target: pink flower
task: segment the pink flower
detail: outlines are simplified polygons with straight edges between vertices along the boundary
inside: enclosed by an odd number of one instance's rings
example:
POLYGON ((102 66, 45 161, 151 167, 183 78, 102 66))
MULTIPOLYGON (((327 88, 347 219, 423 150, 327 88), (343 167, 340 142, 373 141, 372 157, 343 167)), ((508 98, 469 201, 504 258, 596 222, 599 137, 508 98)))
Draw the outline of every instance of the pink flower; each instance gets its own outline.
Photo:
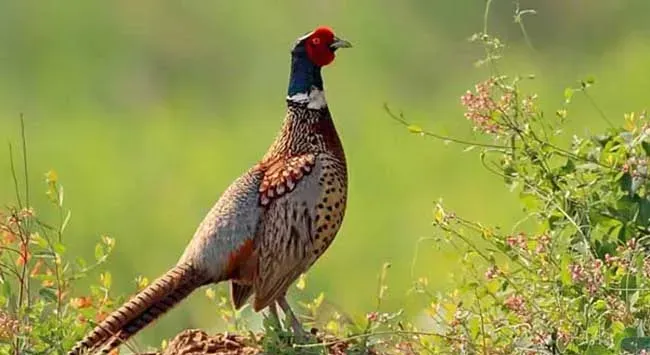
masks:
POLYGON ((550 236, 546 235, 548 234, 543 234, 537 238, 537 245, 535 251, 538 255, 542 253, 547 252, 551 241, 550 236))
POLYGON ((596 259, 587 265, 576 264, 576 263, 569 265, 569 272, 570 272, 572 281, 576 283, 583 283, 588 292, 591 296, 595 295, 602 287, 604 283, 603 267, 603 263, 600 259, 596 259))
POLYGON ((378 313, 376 312, 369 312, 366 317, 368 321, 373 322, 377 321, 378 317, 378 313))
POLYGON ((528 246, 527 244, 526 237, 524 233, 520 233, 515 236, 509 236, 506 238, 506 242, 509 246, 514 247, 518 247, 522 249, 526 250, 528 246))
POLYGON ((536 334, 535 334, 532 340, 533 344, 540 345, 544 345, 548 344, 550 336, 547 334, 538 333, 536 334))
POLYGON ((630 321, 631 316, 628 312, 624 301, 619 298, 615 296, 607 296, 606 299, 608 310, 607 314, 608 318, 612 321, 620 321, 625 322, 630 321))
POLYGON ((566 344, 571 340, 571 335, 567 332, 560 330, 557 333, 557 338, 561 343, 566 344))
POLYGON ((628 163, 624 163, 621 169, 622 172, 626 173, 630 171, 630 165, 628 163))
POLYGON ((504 305, 510 310, 520 315, 524 315, 526 310, 525 309, 525 301, 523 297, 524 296, 515 295, 511 295, 504 301, 504 305))
POLYGON ((646 257, 644 260, 643 266, 644 276, 646 277, 650 277, 650 258, 646 257))
POLYGON ((493 265, 489 267, 485 273, 485 276, 487 280, 492 280, 497 277, 500 272, 498 269, 499 268, 495 265, 493 265))
POLYGON ((577 264, 572 264, 570 265, 569 266, 569 270, 571 274, 571 278, 573 282, 582 282, 585 278, 584 268, 581 265, 577 264))
POLYGON ((486 133, 499 133, 501 129, 498 122, 493 117, 495 112, 504 110, 501 106, 509 106, 512 98, 505 94, 497 104, 492 97, 492 88, 495 84, 495 80, 489 80, 475 85, 475 92, 467 91, 461 98, 461 103, 467 110, 464 116, 469 120, 473 122, 476 128, 486 133))

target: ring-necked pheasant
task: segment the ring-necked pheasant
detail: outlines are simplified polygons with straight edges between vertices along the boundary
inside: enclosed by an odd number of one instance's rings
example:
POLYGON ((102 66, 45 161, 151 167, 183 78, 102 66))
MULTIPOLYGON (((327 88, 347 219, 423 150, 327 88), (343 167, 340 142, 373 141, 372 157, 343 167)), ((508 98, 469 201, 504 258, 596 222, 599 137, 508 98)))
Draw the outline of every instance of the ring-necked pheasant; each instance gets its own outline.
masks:
POLYGON ((99 351, 106 353, 121 344, 175 305, 197 288, 209 284, 230 280, 232 301, 235 307, 240 308, 253 295, 253 310, 258 311, 268 307, 271 315, 279 325, 276 304, 280 306, 290 321, 295 334, 300 337, 304 331, 284 297, 288 287, 319 258, 332 242, 342 222, 347 201, 347 171, 344 153, 324 96, 321 68, 333 62, 336 49, 351 47, 350 43, 335 36, 329 27, 320 27, 298 39, 291 53, 291 70, 287 100, 287 113, 279 134, 261 161, 232 183, 201 223, 177 265, 106 318, 68 353, 74 355, 99 351))

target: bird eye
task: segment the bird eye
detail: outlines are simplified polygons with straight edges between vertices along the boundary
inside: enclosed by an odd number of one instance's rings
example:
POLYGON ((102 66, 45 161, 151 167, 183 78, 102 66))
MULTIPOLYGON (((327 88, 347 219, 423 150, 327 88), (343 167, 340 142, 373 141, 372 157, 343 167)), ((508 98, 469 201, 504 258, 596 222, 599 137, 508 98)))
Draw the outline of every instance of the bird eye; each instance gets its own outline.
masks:
POLYGON ((320 38, 316 37, 312 39, 312 43, 315 45, 319 45, 320 43, 320 38))

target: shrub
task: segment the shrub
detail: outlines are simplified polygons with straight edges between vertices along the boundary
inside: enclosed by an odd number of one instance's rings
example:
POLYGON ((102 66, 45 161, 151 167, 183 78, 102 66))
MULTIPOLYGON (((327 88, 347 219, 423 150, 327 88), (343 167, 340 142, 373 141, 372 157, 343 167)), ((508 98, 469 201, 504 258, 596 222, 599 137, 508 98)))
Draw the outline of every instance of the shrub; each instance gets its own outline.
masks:
MULTIPOLYGON (((650 181, 647 176, 650 154, 650 123, 645 112, 626 114, 621 128, 612 126, 601 134, 589 137, 572 136, 568 139, 562 135, 562 125, 569 119, 568 108, 576 93, 586 94, 594 79, 582 80, 577 87, 566 89, 564 106, 550 115, 540 108, 535 93, 526 93, 522 84, 527 78, 494 74, 461 97, 465 115, 476 131, 490 140, 489 144, 470 143, 480 148, 480 160, 484 168, 500 177, 511 190, 517 192, 525 210, 528 231, 520 230, 519 224, 507 230, 466 219, 445 209, 441 202, 436 205, 433 223, 441 241, 456 248, 465 267, 455 290, 444 296, 432 296, 422 280, 416 282, 415 289, 430 298, 428 313, 433 320, 436 333, 418 336, 420 346, 436 353, 475 354, 617 354, 623 351, 638 353, 650 328, 646 321, 650 312, 650 261, 647 251, 650 239, 650 181)), ((492 66, 492 73, 499 73, 493 63, 501 54, 502 43, 485 32, 472 37, 486 48, 487 58, 482 62, 492 66)), ((404 117, 389 113, 416 134, 439 137, 407 122, 404 117)))
MULTIPOLYGON (((99 268, 106 260, 114 245, 114 240, 104 235, 95 247, 95 261, 89 263, 80 258, 70 259, 64 245, 65 233, 71 214, 63 205, 64 191, 58 181, 56 173, 52 171, 46 174, 47 195, 57 219, 52 223, 39 218, 37 212, 30 204, 27 170, 25 170, 24 192, 20 190, 16 166, 11 153, 11 164, 16 194, 16 203, 0 210, 0 354, 65 354, 82 335, 113 308, 115 302, 109 295, 111 283, 111 274, 107 272, 101 273, 99 284, 91 286, 85 296, 72 297, 73 282, 88 275, 90 271, 99 268)), ((25 169, 27 164, 24 158, 25 169)))

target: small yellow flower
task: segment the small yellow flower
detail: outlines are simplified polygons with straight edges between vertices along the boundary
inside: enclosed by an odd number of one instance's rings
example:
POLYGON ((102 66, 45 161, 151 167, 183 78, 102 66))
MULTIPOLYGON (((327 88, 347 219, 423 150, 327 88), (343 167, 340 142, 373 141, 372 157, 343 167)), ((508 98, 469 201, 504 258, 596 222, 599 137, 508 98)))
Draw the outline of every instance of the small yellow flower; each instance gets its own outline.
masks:
POLYGON ((58 179, 58 175, 55 170, 50 170, 45 174, 46 182, 49 184, 53 184, 57 183, 58 179))
POLYGON ((296 287, 300 290, 304 290, 306 286, 306 274, 302 273, 304 274, 301 274, 296 284, 296 287))

